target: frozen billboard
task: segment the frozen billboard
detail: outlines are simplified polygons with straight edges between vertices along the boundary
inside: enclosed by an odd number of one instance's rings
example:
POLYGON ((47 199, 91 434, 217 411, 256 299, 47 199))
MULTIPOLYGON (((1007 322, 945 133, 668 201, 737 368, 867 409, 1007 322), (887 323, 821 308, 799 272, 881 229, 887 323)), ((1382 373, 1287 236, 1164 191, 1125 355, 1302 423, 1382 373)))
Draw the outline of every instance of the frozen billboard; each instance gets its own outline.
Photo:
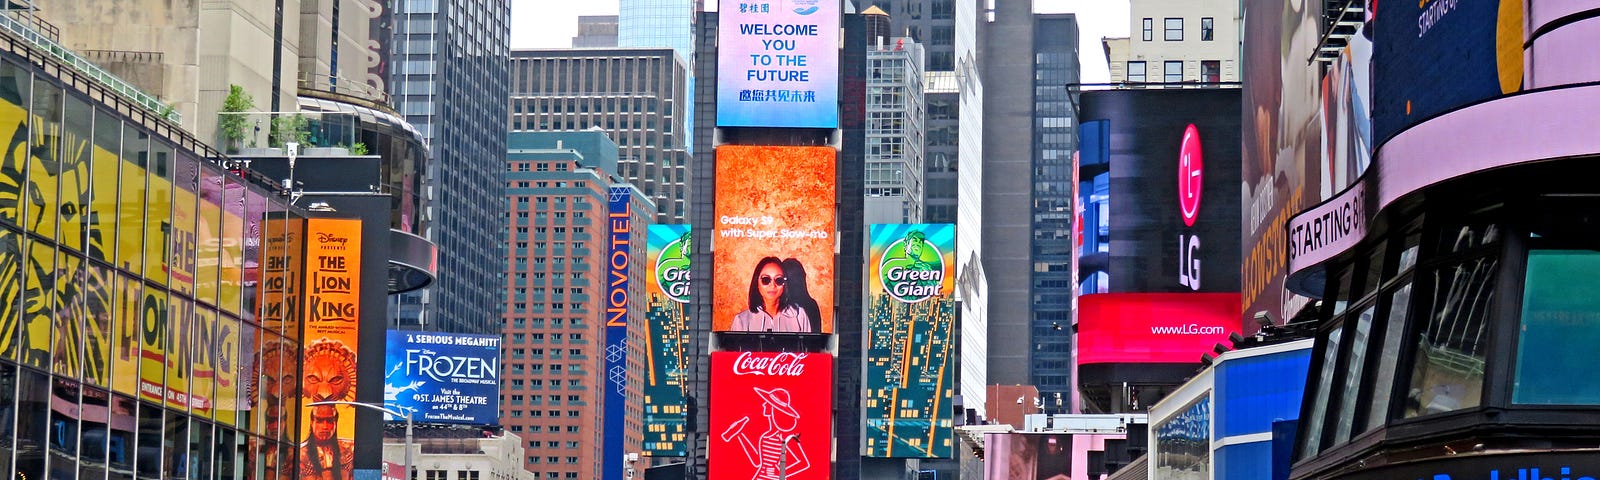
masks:
POLYGON ((498 385, 500 378, 500 336, 389 330, 387 334, 385 370, 385 403, 413 416, 415 422, 488 425, 498 423, 498 385))

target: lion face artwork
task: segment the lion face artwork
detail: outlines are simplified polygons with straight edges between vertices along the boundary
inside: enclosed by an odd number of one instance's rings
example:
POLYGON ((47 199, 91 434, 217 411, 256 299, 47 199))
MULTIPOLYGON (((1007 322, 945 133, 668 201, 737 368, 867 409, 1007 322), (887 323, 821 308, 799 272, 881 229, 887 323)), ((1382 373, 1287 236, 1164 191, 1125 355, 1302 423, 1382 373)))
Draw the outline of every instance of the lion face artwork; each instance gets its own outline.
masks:
POLYGON ((304 382, 302 394, 311 401, 353 401, 355 397, 354 386, 356 380, 355 353, 342 342, 324 339, 315 342, 307 348, 302 375, 304 382))

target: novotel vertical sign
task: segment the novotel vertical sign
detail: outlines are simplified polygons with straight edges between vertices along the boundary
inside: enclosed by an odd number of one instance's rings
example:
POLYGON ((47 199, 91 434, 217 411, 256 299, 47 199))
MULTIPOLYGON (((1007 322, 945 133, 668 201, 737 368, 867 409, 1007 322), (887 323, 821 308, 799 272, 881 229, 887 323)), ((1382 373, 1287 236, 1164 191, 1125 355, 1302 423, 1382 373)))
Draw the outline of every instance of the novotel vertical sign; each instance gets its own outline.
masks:
POLYGON ((603 467, 604 479, 622 478, 624 420, 626 396, 626 347, 629 300, 629 291, 631 227, 631 190, 627 187, 612 187, 609 191, 607 224, 609 228, 609 238, 606 261, 605 302, 605 397, 604 440, 605 462, 603 467))
POLYGON ((838 81, 840 10, 839 0, 721 0, 719 5, 717 108, 717 127, 837 128, 839 119, 838 81))

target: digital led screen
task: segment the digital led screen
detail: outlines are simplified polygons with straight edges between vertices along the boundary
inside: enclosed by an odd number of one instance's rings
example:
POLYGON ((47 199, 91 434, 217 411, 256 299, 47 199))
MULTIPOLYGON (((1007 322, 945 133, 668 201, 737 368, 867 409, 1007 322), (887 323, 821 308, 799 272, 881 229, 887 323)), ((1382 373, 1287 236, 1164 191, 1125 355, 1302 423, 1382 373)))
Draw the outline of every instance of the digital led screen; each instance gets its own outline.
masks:
POLYGON ((1105 120, 1109 141, 1110 237, 1119 240, 1110 247, 1108 264, 1109 292, 1238 292, 1240 288, 1240 146, 1239 91, 1222 89, 1184 90, 1111 90, 1084 93, 1081 119, 1085 121, 1105 120))
POLYGON ((1211 423, 1212 411, 1210 397, 1207 393, 1186 406, 1175 415, 1153 426, 1157 454, 1155 459, 1157 478, 1177 480, 1209 480, 1211 467, 1211 423))
POLYGON ((951 454, 953 429, 951 405, 956 367, 952 360, 958 346, 954 293, 955 269, 955 226, 951 224, 876 224, 869 227, 868 288, 866 311, 866 391, 862 409, 866 427, 862 453, 870 457, 948 458, 951 454))
POLYGON ((1523 2, 1479 1, 1421 1, 1386 3, 1375 9, 1373 62, 1383 67, 1373 70, 1374 105, 1372 121, 1379 146, 1404 128, 1444 112, 1485 99, 1522 90, 1524 65, 1525 15, 1523 2))
POLYGON ((723 146, 716 148, 716 222, 713 277, 713 332, 833 333, 835 216, 836 194, 834 149, 827 147, 723 146))
POLYGON ((837 128, 839 121, 838 73, 839 69, 840 3, 836 0, 723 0, 719 3, 717 107, 717 127, 837 128))
POLYGON ((708 452, 712 480, 764 478, 779 478, 780 463, 787 478, 795 480, 826 480, 832 477, 832 428, 833 356, 822 353, 736 352, 722 351, 711 353, 711 392, 708 452))
POLYGON ((984 480, 1072 480, 1073 436, 1065 434, 1014 433, 989 433, 984 435, 984 480))
POLYGON ((351 478, 354 466, 355 408, 349 405, 311 406, 316 401, 356 401, 358 337, 359 332, 361 277, 361 219, 314 218, 306 221, 304 349, 301 382, 301 446, 299 470, 303 476, 320 476, 331 472, 335 478, 351 478))
POLYGON ((412 416, 415 422, 489 425, 498 423, 498 404, 501 338, 496 335, 477 335, 391 330, 387 332, 384 403, 412 416))
POLYGON ((1201 354, 1211 352, 1216 343, 1228 341, 1229 334, 1239 330, 1238 312, 1239 295, 1234 293, 1142 294, 1111 294, 1085 295, 1079 298, 1078 329, 1078 357, 1080 365, 1107 363, 1199 363, 1201 354))
POLYGON ((648 226, 647 256, 647 276, 645 334, 647 360, 642 387, 645 428, 643 450, 645 456, 686 457, 686 368, 690 359, 685 356, 688 343, 687 325, 690 278, 691 229, 689 225, 672 225, 658 224, 648 226))

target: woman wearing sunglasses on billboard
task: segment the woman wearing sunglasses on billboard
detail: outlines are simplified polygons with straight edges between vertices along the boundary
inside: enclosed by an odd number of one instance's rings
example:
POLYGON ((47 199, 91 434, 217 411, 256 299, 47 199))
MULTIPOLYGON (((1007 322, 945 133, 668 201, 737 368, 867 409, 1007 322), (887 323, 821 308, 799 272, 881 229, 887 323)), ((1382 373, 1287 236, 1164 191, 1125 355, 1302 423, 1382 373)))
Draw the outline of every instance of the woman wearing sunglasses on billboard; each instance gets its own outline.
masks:
MULTIPOLYGON (((746 332, 768 332, 807 333, 812 332, 811 319, 803 306, 803 300, 799 303, 785 293, 791 280, 785 273, 784 262, 776 257, 764 257, 757 264, 750 283, 748 308, 735 316, 731 330, 746 332)), ((803 268, 798 280, 803 281, 803 268)))

